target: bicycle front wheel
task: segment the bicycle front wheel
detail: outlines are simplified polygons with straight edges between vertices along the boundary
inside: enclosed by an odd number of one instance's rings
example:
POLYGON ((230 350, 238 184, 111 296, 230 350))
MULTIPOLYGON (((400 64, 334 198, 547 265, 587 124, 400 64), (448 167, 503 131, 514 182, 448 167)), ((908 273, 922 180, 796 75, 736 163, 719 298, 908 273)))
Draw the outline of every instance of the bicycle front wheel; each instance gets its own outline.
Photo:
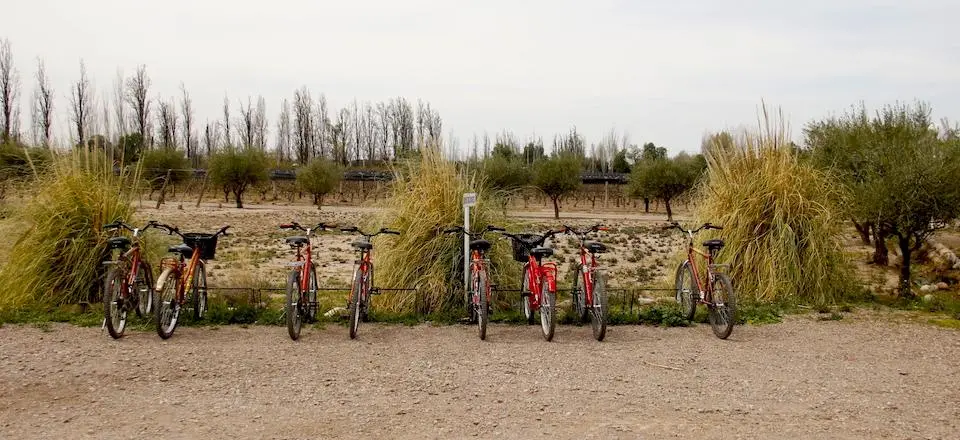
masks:
POLYGON ((529 278, 529 266, 525 266, 523 272, 521 283, 521 304, 524 317, 529 325, 534 324, 534 313, 531 296, 532 294, 529 278))
POLYGON ((144 318, 152 317, 154 306, 155 288, 151 267, 145 261, 140 261, 138 272, 134 288, 134 293, 138 296, 136 312, 139 317, 144 318))
POLYGON ((675 280, 676 296, 676 300, 679 305, 682 316, 688 321, 692 321, 694 317, 697 303, 699 299, 699 294, 694 292, 697 290, 697 284, 691 267, 689 261, 684 261, 677 268, 675 280))
POLYGON ((541 284, 540 315, 542 328, 544 339, 551 342, 555 332, 556 320, 555 306, 556 304, 556 293, 549 290, 548 282, 545 278, 541 284))
POLYGON ((125 328, 127 313, 126 306, 123 295, 125 273, 120 265, 114 264, 109 270, 105 279, 103 296, 105 325, 111 337, 115 339, 122 337, 125 328))
POLYGON ((351 289, 350 299, 348 308, 350 317, 350 338, 355 339, 358 333, 358 330, 361 319, 363 297, 365 293, 366 286, 364 284, 364 278, 365 272, 359 269, 357 269, 351 289))
POLYGON ((167 268, 160 276, 158 281, 159 287, 158 303, 155 309, 157 334, 163 339, 167 339, 172 336, 176 328, 181 308, 180 303, 176 297, 176 293, 180 282, 180 273, 167 268))
POLYGON ((586 292, 583 278, 584 276, 582 271, 583 266, 578 264, 573 272, 573 286, 571 290, 571 300, 575 319, 580 323, 586 322, 589 317, 589 308, 588 308, 585 300, 586 292))
POLYGON ((305 313, 307 321, 311 323, 316 322, 316 319, 318 311, 318 304, 317 300, 318 290, 318 283, 316 273, 316 265, 311 262, 310 277, 308 285, 308 291, 305 299, 307 303, 304 306, 305 313))
POLYGON ((604 339, 606 331, 608 310, 607 295, 605 289, 605 281, 602 273, 594 270, 593 277, 592 303, 589 311, 590 319, 594 337, 598 342, 604 339))
POLYGON ((489 285, 485 269, 476 273, 477 279, 474 284, 474 295, 478 295, 477 308, 476 312, 478 327, 478 335, 481 340, 485 340, 486 336, 488 320, 488 295, 489 285))
POLYGON ((195 274, 194 274, 192 290, 193 306, 194 311, 193 316, 195 320, 199 320, 204 317, 207 309, 207 282, 205 270, 205 265, 203 261, 198 261, 195 274))
POLYGON ((736 296, 730 278, 725 274, 717 273, 715 277, 711 294, 711 300, 709 306, 709 320, 714 333, 719 339, 725 339, 731 334, 736 317, 736 296))
POLYGON ((300 290, 300 275, 298 270, 292 270, 288 276, 285 307, 286 321, 289 335, 292 340, 298 340, 301 331, 302 321, 302 317, 301 313, 302 307, 300 300, 302 296, 300 290))

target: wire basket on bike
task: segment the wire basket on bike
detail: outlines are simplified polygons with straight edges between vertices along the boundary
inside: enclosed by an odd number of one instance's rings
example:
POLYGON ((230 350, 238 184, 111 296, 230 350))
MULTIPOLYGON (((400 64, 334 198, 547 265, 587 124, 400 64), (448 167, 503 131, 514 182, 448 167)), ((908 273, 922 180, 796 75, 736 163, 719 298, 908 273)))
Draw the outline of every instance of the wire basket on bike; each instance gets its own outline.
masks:
POLYGON ((513 257, 516 262, 527 262, 529 257, 529 246, 537 242, 542 239, 542 236, 537 234, 517 234, 526 244, 522 243, 518 240, 512 237, 511 240, 513 251, 513 257))
POLYGON ((218 236, 213 234, 203 233, 184 233, 183 238, 184 244, 196 250, 198 247, 202 249, 200 257, 205 260, 211 260, 215 259, 215 253, 217 245, 218 236))

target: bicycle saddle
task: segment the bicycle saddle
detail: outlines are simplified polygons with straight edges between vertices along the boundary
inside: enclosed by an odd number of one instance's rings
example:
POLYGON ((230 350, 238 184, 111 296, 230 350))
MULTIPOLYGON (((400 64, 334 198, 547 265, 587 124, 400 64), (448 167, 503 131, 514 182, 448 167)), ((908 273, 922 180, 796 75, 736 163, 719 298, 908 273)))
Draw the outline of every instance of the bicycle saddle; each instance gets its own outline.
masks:
POLYGON ((586 241, 584 247, 591 253, 602 253, 607 251, 607 247, 603 244, 599 242, 593 241, 586 241))
POLYGON ((536 259, 540 259, 554 255, 554 250, 552 248, 544 247, 535 247, 530 252, 536 259))
POLYGON ((492 245, 489 241, 482 239, 477 239, 479 240, 474 240, 469 243, 469 248, 472 250, 476 250, 484 252, 488 251, 492 245))
POLYGON ((191 258, 194 250, 190 247, 184 244, 180 244, 176 245, 168 247, 168 252, 174 253, 178 253, 184 256, 184 258, 191 258))
POLYGON ((721 239, 711 239, 703 242, 703 246, 711 250, 718 250, 725 246, 725 242, 721 239))
POLYGON ((309 239, 304 236, 292 236, 285 239, 286 243, 293 246, 301 246, 309 244, 309 239))
POLYGON ((125 249, 129 247, 131 243, 130 239, 126 237, 122 236, 118 236, 116 237, 112 237, 107 240, 109 248, 114 249, 125 249))
POLYGON ((373 244, 365 241, 355 241, 350 244, 354 247, 361 250, 369 250, 373 248, 373 244))

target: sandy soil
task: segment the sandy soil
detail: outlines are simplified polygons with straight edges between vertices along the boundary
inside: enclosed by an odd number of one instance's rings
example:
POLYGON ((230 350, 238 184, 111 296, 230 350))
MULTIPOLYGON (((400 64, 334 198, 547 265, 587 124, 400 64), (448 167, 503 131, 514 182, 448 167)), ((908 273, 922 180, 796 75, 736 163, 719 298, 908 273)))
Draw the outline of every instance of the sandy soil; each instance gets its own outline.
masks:
POLYGON ((613 327, 602 344, 591 339, 588 327, 561 326, 553 343, 543 342, 536 327, 492 325, 487 342, 477 340, 473 327, 364 325, 357 340, 349 340, 345 326, 306 329, 300 341, 291 341, 282 327, 180 328, 172 339, 162 342, 154 333, 129 330, 126 337, 116 342, 98 329, 58 325, 44 327, 4 325, 0 332, 0 437, 41 439, 82 438, 272 438, 840 438, 948 439, 960 432, 960 333, 862 312, 835 322, 817 322, 811 317, 790 317, 784 324, 737 328, 727 342, 714 338, 706 325, 689 328, 613 327))

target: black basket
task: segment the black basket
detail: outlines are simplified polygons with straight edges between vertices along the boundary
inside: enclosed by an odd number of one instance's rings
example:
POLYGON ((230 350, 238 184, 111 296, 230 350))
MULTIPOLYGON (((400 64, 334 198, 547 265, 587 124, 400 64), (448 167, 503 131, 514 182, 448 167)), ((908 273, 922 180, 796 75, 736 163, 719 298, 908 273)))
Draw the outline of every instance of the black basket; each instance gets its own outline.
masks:
POLYGON ((215 255, 218 236, 206 233, 185 233, 183 238, 184 244, 185 244, 195 250, 199 247, 201 250, 200 258, 206 260, 211 260, 215 259, 215 255))
POLYGON ((527 262, 529 258, 529 248, 532 243, 537 243, 543 236, 536 234, 517 234, 526 244, 522 243, 518 239, 514 238, 511 241, 513 249, 513 257, 516 262, 527 262))

